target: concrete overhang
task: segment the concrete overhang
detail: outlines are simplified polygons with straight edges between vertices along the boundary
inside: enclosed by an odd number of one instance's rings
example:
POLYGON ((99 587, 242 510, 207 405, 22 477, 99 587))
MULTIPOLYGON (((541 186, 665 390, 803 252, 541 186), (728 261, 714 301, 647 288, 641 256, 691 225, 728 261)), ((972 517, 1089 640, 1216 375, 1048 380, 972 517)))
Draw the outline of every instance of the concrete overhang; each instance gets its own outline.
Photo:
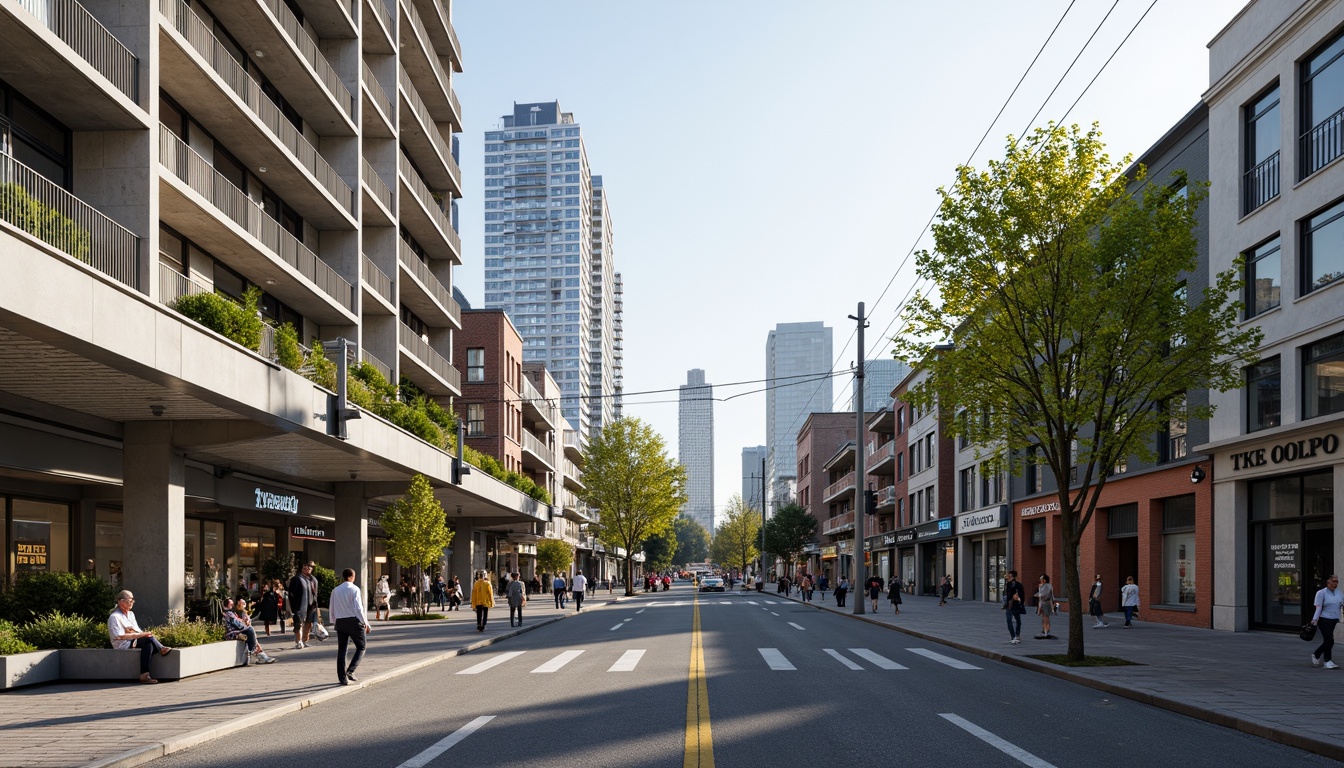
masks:
POLYGON ((823 467, 827 471, 831 471, 843 467, 852 467, 855 463, 855 457, 856 443, 851 440, 842 445, 831 458, 827 460, 823 467))

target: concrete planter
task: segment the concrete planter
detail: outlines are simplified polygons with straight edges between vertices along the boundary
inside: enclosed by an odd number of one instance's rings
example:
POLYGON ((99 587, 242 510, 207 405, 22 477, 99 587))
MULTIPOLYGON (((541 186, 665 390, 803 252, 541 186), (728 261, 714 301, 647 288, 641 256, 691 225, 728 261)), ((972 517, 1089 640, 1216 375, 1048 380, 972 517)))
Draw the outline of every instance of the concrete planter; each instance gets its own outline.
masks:
MULTIPOLYGON (((150 673, 155 679, 174 680, 243 665, 247 662, 246 643, 230 640, 198 646, 176 649, 167 656, 156 655, 151 659, 150 673)), ((139 676, 139 650, 85 649, 60 650, 60 678, 66 680, 136 680, 139 676)))
POLYGON ((7 655, 0 655, 0 690, 42 683, 60 679, 60 650, 42 650, 26 653, 7 655))

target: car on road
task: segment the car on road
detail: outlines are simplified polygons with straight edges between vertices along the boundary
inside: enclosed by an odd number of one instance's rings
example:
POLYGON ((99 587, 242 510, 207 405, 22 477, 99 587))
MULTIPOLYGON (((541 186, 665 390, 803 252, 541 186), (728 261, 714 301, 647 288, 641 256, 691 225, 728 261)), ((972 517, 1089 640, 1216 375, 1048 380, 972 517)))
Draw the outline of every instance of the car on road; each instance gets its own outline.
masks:
POLYGON ((721 577, 715 576, 706 576, 700 579, 700 592, 711 592, 715 591, 720 592, 725 592, 724 580, 721 577))

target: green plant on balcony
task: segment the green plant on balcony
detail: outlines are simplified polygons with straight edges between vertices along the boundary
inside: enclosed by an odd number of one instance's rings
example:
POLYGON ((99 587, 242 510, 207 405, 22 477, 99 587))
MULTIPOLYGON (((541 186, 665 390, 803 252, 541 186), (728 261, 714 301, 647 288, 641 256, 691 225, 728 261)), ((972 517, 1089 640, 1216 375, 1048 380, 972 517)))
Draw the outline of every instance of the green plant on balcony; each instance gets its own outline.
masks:
POLYGON ((275 354, 279 364, 291 370, 299 371, 306 362, 304 352, 300 344, 298 332, 292 323, 286 322, 275 329, 275 354))
POLYGON ((85 263, 90 263, 91 245, 91 234, 73 220, 35 198, 26 189, 16 182, 11 182, 0 187, 0 217, 41 240, 85 263))
POLYGON ((185 316, 253 351, 259 350, 262 337, 262 321, 258 313, 258 304, 261 292, 254 286, 245 290, 240 302, 218 292, 207 292, 182 296, 173 302, 172 307, 185 316))

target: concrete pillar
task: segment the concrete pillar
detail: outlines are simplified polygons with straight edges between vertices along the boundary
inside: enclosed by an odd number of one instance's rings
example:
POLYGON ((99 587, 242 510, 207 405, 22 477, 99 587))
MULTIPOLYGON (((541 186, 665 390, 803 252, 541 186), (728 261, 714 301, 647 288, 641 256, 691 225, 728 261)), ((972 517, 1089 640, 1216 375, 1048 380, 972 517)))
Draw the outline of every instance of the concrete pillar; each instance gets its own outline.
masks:
POLYGON ((453 550, 451 572, 458 577, 464 591, 464 597, 474 581, 473 567, 474 559, 474 546, 475 534, 474 525, 467 519, 458 519, 455 526, 455 534, 451 544, 453 550))
POLYGON ((1249 509, 1245 482, 1229 481, 1215 483, 1213 487, 1214 551, 1213 588, 1213 628, 1230 631, 1246 631, 1249 627, 1249 536, 1248 529, 1249 509))
POLYGON ((181 611, 185 609, 184 538, 185 469, 183 454, 171 445, 172 424, 169 420, 126 422, 124 430, 123 468, 123 521, 124 585, 137 596, 136 615, 143 625, 162 622, 170 611, 181 611))
POLYGON ((352 568, 356 573, 355 583, 366 597, 369 593, 368 572, 368 508, 362 481, 335 483, 335 551, 336 561, 334 565, 338 578, 343 568, 352 568))

